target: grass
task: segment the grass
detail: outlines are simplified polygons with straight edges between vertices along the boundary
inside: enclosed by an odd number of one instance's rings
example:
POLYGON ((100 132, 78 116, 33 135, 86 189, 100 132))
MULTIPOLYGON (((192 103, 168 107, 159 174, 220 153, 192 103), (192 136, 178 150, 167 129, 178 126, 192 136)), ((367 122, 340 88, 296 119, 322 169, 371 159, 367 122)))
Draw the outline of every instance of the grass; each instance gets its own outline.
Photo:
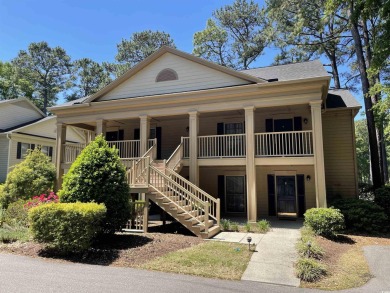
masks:
POLYGON ((249 262, 252 252, 248 251, 247 245, 242 244, 215 242, 209 241, 190 248, 179 250, 156 259, 142 265, 140 267, 145 269, 184 274, 188 274, 205 277, 232 280, 240 280, 249 262))
POLYGON ((26 228, 18 228, 2 227, 4 228, 0 228, 0 243, 10 243, 18 241, 23 242, 25 242, 29 240, 29 236, 28 229, 26 228))
POLYGON ((261 220, 256 223, 252 223, 248 222, 244 224, 240 224, 236 222, 232 222, 231 220, 227 219, 221 219, 221 224, 220 224, 222 231, 241 232, 247 232, 262 233, 262 234, 266 233, 271 229, 271 225, 269 221, 265 220, 261 220))

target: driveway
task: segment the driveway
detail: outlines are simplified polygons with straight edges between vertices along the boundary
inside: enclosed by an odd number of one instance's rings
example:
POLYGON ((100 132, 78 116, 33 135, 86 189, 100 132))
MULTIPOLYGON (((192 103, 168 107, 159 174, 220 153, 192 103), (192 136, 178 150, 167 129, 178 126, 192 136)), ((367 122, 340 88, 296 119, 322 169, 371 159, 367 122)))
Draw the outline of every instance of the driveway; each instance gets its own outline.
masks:
MULTIPOLYGON (((281 292, 322 292, 320 291, 247 281, 227 281, 164 273, 125 268, 108 267, 58 262, 0 253, 0 292, 29 292, 33 293, 58 292, 186 292, 268 292, 272 293, 281 292)), ((377 247, 367 247, 365 251, 372 273, 376 276, 361 288, 349 290, 343 292, 383 292, 390 291, 390 280, 388 272, 390 271, 390 247, 377 247)))

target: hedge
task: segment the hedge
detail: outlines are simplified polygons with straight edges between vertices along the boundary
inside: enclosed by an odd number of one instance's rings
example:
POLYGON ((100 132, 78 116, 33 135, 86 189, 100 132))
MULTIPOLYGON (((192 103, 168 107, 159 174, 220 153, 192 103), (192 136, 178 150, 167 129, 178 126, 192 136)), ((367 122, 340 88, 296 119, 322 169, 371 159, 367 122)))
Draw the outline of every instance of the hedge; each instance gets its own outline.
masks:
POLYGON ((106 209, 104 204, 88 203, 81 203, 52 203, 38 206, 31 209, 28 213, 30 225, 30 230, 34 239, 41 243, 46 243, 49 248, 52 248, 64 253, 75 252, 80 252, 88 249, 92 243, 93 239, 97 235, 101 228, 101 223, 106 213, 106 209))
POLYGON ((320 235, 327 237, 333 237, 340 233, 345 227, 344 218, 340 211, 336 209, 330 208, 313 208, 308 210, 307 210, 304 216, 305 219, 304 224, 309 227, 313 230, 315 234, 320 235))

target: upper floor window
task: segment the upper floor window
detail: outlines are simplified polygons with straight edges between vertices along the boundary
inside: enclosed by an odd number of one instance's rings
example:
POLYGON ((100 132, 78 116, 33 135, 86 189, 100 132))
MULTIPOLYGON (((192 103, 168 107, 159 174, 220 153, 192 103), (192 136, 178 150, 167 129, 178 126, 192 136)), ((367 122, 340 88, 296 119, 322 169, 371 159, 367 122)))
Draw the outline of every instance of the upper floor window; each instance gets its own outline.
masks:
POLYGON ((178 80, 178 76, 176 72, 176 71, 173 70, 169 68, 166 68, 159 72, 156 78, 156 82, 161 82, 165 81, 178 80))

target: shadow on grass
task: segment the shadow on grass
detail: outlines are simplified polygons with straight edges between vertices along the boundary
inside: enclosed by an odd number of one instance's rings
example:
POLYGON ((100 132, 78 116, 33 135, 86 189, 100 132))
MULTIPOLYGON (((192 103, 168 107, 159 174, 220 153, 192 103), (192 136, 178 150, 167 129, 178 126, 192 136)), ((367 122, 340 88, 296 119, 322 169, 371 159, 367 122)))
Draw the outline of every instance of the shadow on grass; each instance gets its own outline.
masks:
POLYGON ((91 248, 84 252, 78 253, 64 254, 56 250, 48 248, 41 250, 38 254, 39 256, 47 258, 60 259, 77 263, 108 266, 109 265, 119 258, 121 251, 127 250, 145 245, 154 240, 144 236, 128 234, 115 234, 113 235, 104 235, 98 238, 91 248))

